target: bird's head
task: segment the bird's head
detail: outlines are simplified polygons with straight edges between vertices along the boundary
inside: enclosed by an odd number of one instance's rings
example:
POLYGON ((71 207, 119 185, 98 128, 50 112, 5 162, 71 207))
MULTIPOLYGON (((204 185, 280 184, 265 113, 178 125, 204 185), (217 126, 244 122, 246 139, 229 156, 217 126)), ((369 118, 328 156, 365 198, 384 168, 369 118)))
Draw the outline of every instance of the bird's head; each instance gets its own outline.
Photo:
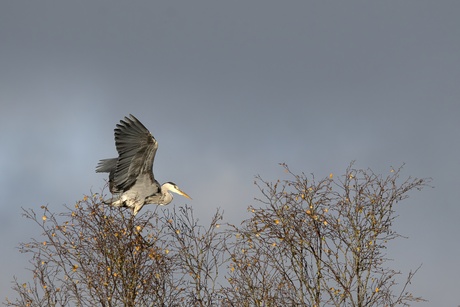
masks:
POLYGON ((187 194, 178 188, 178 187, 175 183, 171 182, 167 182, 162 185, 162 190, 172 192, 183 196, 189 199, 191 199, 191 197, 187 194))

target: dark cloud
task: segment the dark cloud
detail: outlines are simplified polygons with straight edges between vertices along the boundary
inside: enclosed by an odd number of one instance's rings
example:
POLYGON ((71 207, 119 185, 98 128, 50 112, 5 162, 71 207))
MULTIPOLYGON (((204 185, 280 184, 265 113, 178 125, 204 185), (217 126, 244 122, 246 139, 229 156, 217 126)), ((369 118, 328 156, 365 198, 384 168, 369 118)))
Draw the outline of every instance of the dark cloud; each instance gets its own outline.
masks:
POLYGON ((161 181, 173 180, 192 196, 196 214, 204 220, 218 207, 222 207, 229 219, 240 220, 258 192, 251 183, 256 173, 273 180, 284 175, 276 163, 286 162, 296 171, 313 172, 319 177, 342 172, 351 160, 357 160, 357 167, 371 167, 380 173, 406 162, 405 174, 433 178, 436 189, 421 192, 401 207, 398 229, 411 238, 392 249, 397 265, 405 272, 425 263, 412 285, 415 292, 424 296, 434 305, 455 305, 459 248, 455 246, 459 215, 455 177, 459 170, 459 103, 460 39, 459 2, 435 3, 431 1, 403 2, 324 2, 234 1, 228 2, 192 1, 169 2, 83 1, 65 2, 48 1, 30 2, 15 0, 0 3, 0 109, 0 140, 3 145, 0 154, 2 211, 0 227, 2 239, 0 297, 13 294, 8 285, 13 274, 22 276, 25 263, 13 246, 34 235, 36 230, 20 216, 20 206, 38 208, 43 203, 58 208, 64 204, 71 204, 92 189, 97 191, 104 185, 104 177, 93 172, 98 159, 115 155, 113 128, 122 117, 130 113, 136 115, 155 135, 160 143, 154 172, 161 181))

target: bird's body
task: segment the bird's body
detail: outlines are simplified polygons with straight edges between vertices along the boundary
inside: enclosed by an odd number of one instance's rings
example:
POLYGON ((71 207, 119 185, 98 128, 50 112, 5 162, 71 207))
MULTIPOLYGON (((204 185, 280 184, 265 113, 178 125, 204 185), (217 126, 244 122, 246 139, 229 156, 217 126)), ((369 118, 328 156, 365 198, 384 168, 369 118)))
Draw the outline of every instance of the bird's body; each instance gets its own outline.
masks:
POLYGON ((117 150, 119 155, 118 158, 113 158, 100 160, 95 172, 109 172, 109 186, 111 193, 116 196, 107 202, 114 206, 131 208, 135 216, 144 205, 152 203, 160 205, 167 205, 172 201, 173 197, 170 192, 175 192, 185 197, 190 198, 187 194, 183 192, 172 182, 167 182, 161 186, 154 177, 152 169, 155 156, 158 146, 157 142, 150 132, 146 129, 144 125, 132 115, 120 121, 115 130, 115 141, 117 150))

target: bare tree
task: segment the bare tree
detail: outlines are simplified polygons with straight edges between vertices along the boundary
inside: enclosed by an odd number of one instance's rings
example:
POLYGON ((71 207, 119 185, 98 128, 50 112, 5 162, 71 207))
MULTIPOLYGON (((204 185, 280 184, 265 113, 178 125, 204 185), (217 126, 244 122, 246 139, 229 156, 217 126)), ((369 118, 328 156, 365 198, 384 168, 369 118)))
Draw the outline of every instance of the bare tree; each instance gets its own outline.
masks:
POLYGON ((18 295, 14 301, 6 299, 5 306, 285 306, 388 306, 407 305, 424 299, 412 295, 407 289, 416 271, 410 272, 401 281, 401 272, 391 269, 385 250, 390 241, 402 237, 392 228, 397 203, 408 197, 408 192, 425 187, 429 179, 400 179, 401 168, 391 171, 388 176, 377 175, 370 170, 355 170, 352 163, 341 177, 330 176, 317 182, 314 176, 296 175, 284 164, 288 179, 271 182, 256 178, 262 197, 257 200, 259 206, 248 207, 249 217, 237 226, 224 224, 222 212, 218 210, 207 227, 201 225, 190 207, 169 208, 157 207, 154 212, 147 211, 135 217, 123 209, 103 205, 99 194, 86 197, 61 214, 52 213, 45 205, 40 215, 31 210, 24 210, 25 217, 35 222, 42 232, 42 237, 20 245, 20 251, 32 255, 30 262, 33 281, 22 283, 14 279, 13 288, 18 295))
POLYGON ((172 245, 175 251, 183 279, 187 289, 187 302, 189 306, 216 306, 222 299, 223 295, 219 292, 223 287, 219 282, 219 275, 226 272, 222 272, 223 266, 228 260, 228 253, 226 253, 226 245, 231 233, 224 229, 225 225, 221 225, 222 215, 219 211, 215 214, 209 226, 205 227, 198 224, 198 220, 194 218, 191 207, 181 207, 178 211, 174 210, 167 212, 168 227, 173 235, 172 241, 172 245))
POLYGON ((187 304, 193 306, 201 306, 194 301, 203 297, 203 293, 207 294, 206 301, 211 302, 212 292, 204 281, 207 277, 215 282, 217 269, 223 262, 219 259, 213 259, 218 253, 216 244, 220 244, 216 224, 221 218, 221 213, 217 212, 205 234, 199 233, 203 226, 197 226, 190 208, 181 208, 179 217, 167 213, 162 215, 157 212, 148 212, 134 217, 123 209, 103 205, 98 194, 85 198, 67 211, 59 215, 52 213, 46 206, 42 207, 43 213, 38 215, 32 210, 24 210, 25 217, 33 221, 41 228, 43 239, 36 239, 20 245, 20 251, 32 255, 31 263, 33 276, 33 282, 20 284, 16 279, 13 287, 20 297, 13 301, 7 300, 6 306, 92 306, 96 304, 102 306, 177 306, 187 304), (189 278, 189 273, 192 268, 198 274, 204 274, 198 291, 192 291, 188 286, 200 277, 189 278), (193 254, 183 246, 191 239, 200 249, 199 254, 193 254), (205 261, 201 259, 202 255, 206 255, 205 261), (203 261, 214 263, 211 266, 203 261))
POLYGON ((333 179, 333 174, 317 182, 313 175, 310 180, 305 174, 295 175, 286 165, 282 165, 291 179, 269 183, 258 176, 256 182, 263 196, 259 201, 263 207, 249 207, 251 217, 242 222, 241 226, 233 229, 237 240, 229 249, 232 260, 228 277, 232 290, 227 292, 229 301, 235 306, 387 306, 405 305, 422 299, 405 291, 415 272, 409 273, 404 284, 397 287, 397 276, 402 273, 386 267, 388 260, 385 251, 388 242, 401 236, 392 229, 392 224, 396 217, 394 205, 406 198, 409 191, 427 186, 427 179, 408 179, 399 183, 400 169, 392 169, 389 176, 385 177, 374 174, 371 170, 354 170, 352 163, 341 178, 333 179))

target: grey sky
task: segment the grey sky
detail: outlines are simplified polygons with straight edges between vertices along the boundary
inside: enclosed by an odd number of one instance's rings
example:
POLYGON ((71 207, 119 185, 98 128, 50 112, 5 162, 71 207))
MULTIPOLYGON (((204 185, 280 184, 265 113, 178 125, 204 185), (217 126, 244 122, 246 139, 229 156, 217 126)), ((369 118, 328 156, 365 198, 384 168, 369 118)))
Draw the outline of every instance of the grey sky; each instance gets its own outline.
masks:
MULTIPOLYGON (((98 159, 114 156, 113 127, 124 116, 132 112, 147 126, 160 143, 154 171, 160 181, 173 181, 192 196, 196 214, 204 223, 217 207, 222 207, 228 220, 238 221, 246 216, 246 208, 258 194, 252 183, 256 173, 270 181, 285 176, 277 163, 286 161, 295 172, 314 173, 318 177, 342 173, 351 160, 356 160, 356 166, 384 173, 391 167, 406 163, 403 176, 433 177, 436 188, 416 193, 397 210, 400 215, 396 228, 410 238, 392 245, 388 253, 395 258, 393 266, 406 272, 424 263, 412 284, 411 290, 431 301, 420 306, 455 306, 460 304, 458 289, 460 270, 458 183, 460 148, 460 2, 456 1, 154 1, 15 1, 0 1, 0 192, 2 196, 0 223, 1 255, 0 299, 15 294, 9 289, 12 276, 30 277, 24 269, 28 258, 16 251, 18 243, 37 235, 37 229, 20 216, 21 208, 37 208, 45 203, 59 211, 64 203, 71 205, 92 189, 99 192, 106 177, 93 171, 98 159)), ((175 197, 174 204, 181 205, 185 200, 175 197)))

